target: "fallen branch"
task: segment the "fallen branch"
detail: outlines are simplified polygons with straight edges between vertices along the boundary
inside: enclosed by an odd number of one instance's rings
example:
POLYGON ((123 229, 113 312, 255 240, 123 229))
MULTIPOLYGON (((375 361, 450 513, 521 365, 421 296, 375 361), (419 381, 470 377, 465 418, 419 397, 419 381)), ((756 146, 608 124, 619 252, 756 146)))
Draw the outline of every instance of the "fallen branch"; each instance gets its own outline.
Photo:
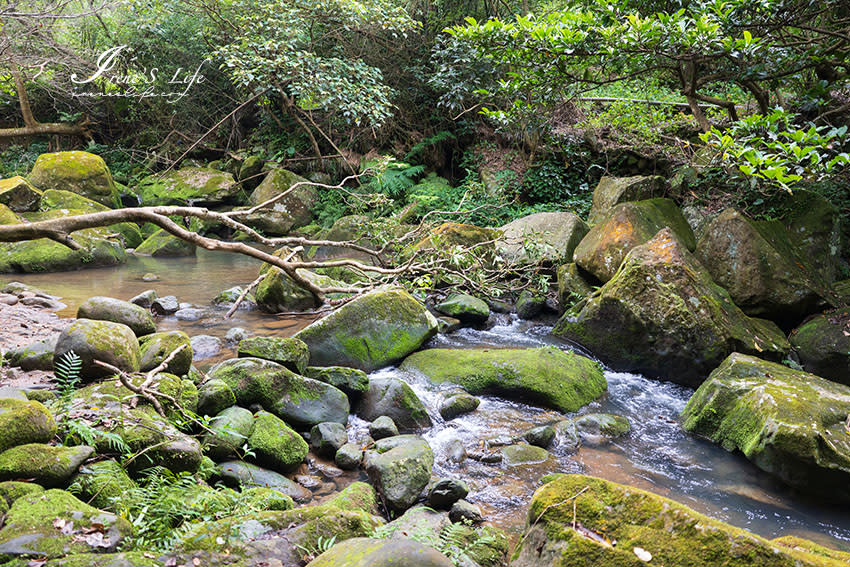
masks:
POLYGON ((268 273, 264 273, 257 278, 246 287, 225 315, 224 319, 229 319, 252 290, 260 284, 266 277, 268 273))

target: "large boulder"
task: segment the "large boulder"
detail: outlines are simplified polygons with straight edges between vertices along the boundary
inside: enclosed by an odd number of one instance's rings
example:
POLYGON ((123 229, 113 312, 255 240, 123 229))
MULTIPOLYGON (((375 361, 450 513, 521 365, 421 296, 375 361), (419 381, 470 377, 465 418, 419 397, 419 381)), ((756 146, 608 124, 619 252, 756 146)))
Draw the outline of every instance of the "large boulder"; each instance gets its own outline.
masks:
POLYGON ((674 202, 668 199, 651 199, 642 201, 622 203, 609 210, 588 233, 575 249, 574 258, 577 265, 604 283, 612 278, 619 268, 624 258, 631 249, 648 241, 661 229, 669 227, 690 251, 694 250, 696 243, 692 230, 674 202))
POLYGON ((357 408, 357 415, 368 421, 373 421, 382 416, 390 417, 400 432, 414 432, 431 426, 432 422, 424 405, 409 385, 400 379, 392 377, 375 378, 370 381, 368 390, 363 396, 357 408))
POLYGON ((818 315, 809 319, 791 333, 789 340, 805 370, 824 378, 850 386, 850 308, 846 307, 818 315))
POLYGON ((45 443, 51 440, 56 433, 57 427, 52 415, 41 403, 34 401, 25 401, 9 398, 0 398, 0 453, 15 446, 33 443, 45 443))
POLYGON ((571 474, 561 476, 537 490, 530 505, 525 532, 517 547, 511 565, 515 567, 570 567, 581 565, 600 567, 640 567, 646 565, 705 567, 780 567, 841 565, 822 559, 808 560, 756 535, 705 516, 669 499, 635 488, 588 476, 571 474))
POLYGON ((400 289, 377 290, 357 298, 298 332, 295 336, 306 343, 310 351, 310 364, 317 366, 341 365, 354 367, 369 372, 398 361, 419 348, 437 332, 437 321, 418 301, 405 291, 400 289))
POLYGON ((465 293, 456 293, 451 295, 439 304, 435 305, 435 309, 439 312, 443 314, 457 319, 464 323, 475 324, 485 323, 490 314, 490 309, 486 302, 480 299, 465 293))
POLYGON ((726 209, 707 226, 697 246, 696 255, 717 283, 727 290, 735 303, 747 314, 770 319, 786 326, 792 326, 807 315, 813 312, 822 301, 817 289, 825 287, 825 282, 816 274, 805 269, 805 262, 791 242, 784 226, 778 221, 753 221, 734 209, 726 209))
POLYGON ((787 196, 785 206, 786 213, 782 220, 788 231, 789 238, 801 257, 805 260, 805 264, 810 273, 828 283, 834 282, 837 275, 841 250, 842 232, 850 229, 841 222, 841 213, 839 209, 822 196, 810 191, 797 189, 792 194, 787 196))
POLYGON ((432 229, 429 234, 413 246, 413 251, 430 250, 440 252, 444 252, 448 250, 462 249, 471 252, 480 257, 491 257, 495 250, 494 242, 498 239, 500 234, 497 230, 466 224, 450 222, 446 222, 432 229))
MULTIPOLYGON (((264 263, 261 273, 265 272, 266 276, 257 287, 255 294, 257 305, 266 312, 277 313, 289 311, 305 311, 319 306, 320 302, 312 292, 302 287, 281 269, 264 263)), ((316 285, 323 287, 338 285, 338 283, 327 276, 321 275, 306 269, 297 269, 298 275, 316 285)))
POLYGON ((310 491, 279 473, 251 464, 240 461, 227 461, 221 463, 217 466, 216 473, 226 484, 247 489, 259 487, 264 488, 271 488, 289 496, 297 501, 302 502, 310 499, 311 495, 310 491))
POLYGON ((16 176, 8 179, 0 179, 0 203, 6 206, 14 212, 21 212, 32 211, 37 209, 42 196, 42 192, 31 185, 27 180, 20 176, 16 176))
POLYGON ((367 451, 365 455, 365 468, 375 488, 383 498, 388 508, 395 513, 402 513, 414 504, 431 478, 434 456, 428 443, 423 439, 414 435, 403 435, 377 440, 372 450, 367 451))
POLYGON ((209 379, 221 379, 232 389, 239 404, 246 407, 256 403, 293 426, 308 427, 324 422, 346 423, 350 409, 348 398, 343 392, 328 384, 298 375, 281 365, 270 361, 254 358, 240 358, 223 361, 209 370, 208 375, 209 379))
POLYGON ((352 538, 335 545, 309 563, 308 567, 393 567, 397 566, 414 567, 452 567, 454 563, 435 549, 412 539, 386 539, 352 538))
POLYGON ((283 169, 275 169, 270 171, 259 185, 250 195, 249 204, 255 206, 274 198, 286 191, 290 191, 269 208, 281 214, 281 219, 277 229, 286 231, 304 226, 312 222, 314 216, 312 211, 318 202, 319 194, 317 188, 307 180, 290 171, 283 169), (291 188, 298 183, 305 183, 293 189, 291 188), (285 227, 287 220, 289 226, 285 227))
POLYGON ((112 208, 120 207, 120 197, 118 189, 105 162, 100 156, 80 151, 69 151, 43 154, 38 157, 29 176, 29 181, 43 191, 54 189, 68 190, 112 208))
POLYGON ((272 361, 282 365, 297 373, 303 374, 309 361, 309 352, 307 346, 300 340, 294 338, 259 336, 242 339, 238 345, 237 350, 239 358, 250 357, 259 358, 272 361))
POLYGON ((112 365, 125 372, 138 372, 140 368, 140 348, 136 336, 128 326, 110 321, 83 319, 77 319, 59 335, 54 353, 54 367, 59 360, 72 350, 82 360, 81 377, 91 379, 112 375, 111 371, 93 362, 98 360, 112 365))
POLYGON ((33 443, 10 448, 0 454, 0 482, 21 479, 31 479, 35 482, 47 488, 62 486, 76 473, 78 469, 93 453, 94 449, 88 446, 77 446, 71 447, 55 446, 39 443, 33 443))
POLYGON ((850 387, 832 382, 811 374, 744 354, 734 353, 729 356, 709 377, 690 399, 682 414, 684 428, 720 444, 728 450, 739 450, 758 467, 778 477, 785 482, 802 490, 821 493, 833 499, 850 500, 850 435, 847 430, 847 420, 850 413, 850 387))
POLYGON ((62 210, 62 209, 78 211, 82 214, 86 214, 110 210, 110 207, 76 193, 62 189, 48 189, 42 194, 39 207, 40 211, 62 210))
POLYGON ((493 394, 527 403, 533 403, 567 412, 575 411, 599 397, 608 386, 600 366, 589 358, 553 347, 530 349, 429 349, 412 354, 399 367, 403 371, 421 374, 433 383, 454 383, 462 386, 472 394, 493 394))
POLYGON ((149 176, 143 179, 136 188, 136 192, 142 206, 177 205, 202 206, 224 204, 238 204, 244 193, 234 179, 232 174, 208 168, 186 167, 177 170, 173 170, 166 173, 149 176))
POLYGON ((589 228, 583 220, 572 212, 539 212, 517 219, 501 227, 502 236, 496 243, 496 249, 502 258, 512 263, 536 263, 541 262, 555 264, 571 262, 575 248, 588 232, 589 228))
POLYGON ((231 406, 218 413, 210 422, 203 440, 204 450, 209 457, 216 460, 221 460, 233 454, 245 445, 247 440, 251 434, 254 426, 254 417, 250 410, 236 406, 231 406))
POLYGON ((713 282, 709 274, 669 229, 663 229, 650 242, 632 249, 616 276, 585 301, 563 315, 552 331, 555 336, 576 342, 587 348, 616 370, 639 372, 686 385, 697 386, 732 352, 746 352, 781 360, 791 347, 776 324, 746 316, 734 303, 725 290, 713 282))
POLYGON ((196 246, 171 234, 162 229, 159 229, 146 238, 135 250, 136 254, 149 255, 153 257, 171 257, 192 256, 196 254, 196 246))
POLYGON ((109 321, 126 325, 138 336, 148 335, 156 331, 156 325, 149 311, 129 302, 109 297, 96 296, 88 299, 79 305, 77 312, 77 317, 87 319, 109 321))
POLYGON ((269 412, 261 411, 254 416, 254 425, 253 430, 247 440, 248 447, 254 454, 257 461, 278 471, 289 472, 295 469, 304 461, 309 449, 305 440, 282 420, 269 412))
POLYGON ((193 351, 189 337, 185 332, 176 330, 149 334, 139 339, 140 349, 140 370, 144 372, 151 371, 157 367, 178 348, 183 347, 181 351, 170 360, 163 371, 179 376, 188 375, 193 359, 193 351))
POLYGON ((605 176, 601 178, 593 193, 591 210, 587 221, 591 224, 595 224, 602 220, 610 210, 620 203, 645 200, 663 196, 666 182, 662 176, 637 176, 621 178, 605 176))

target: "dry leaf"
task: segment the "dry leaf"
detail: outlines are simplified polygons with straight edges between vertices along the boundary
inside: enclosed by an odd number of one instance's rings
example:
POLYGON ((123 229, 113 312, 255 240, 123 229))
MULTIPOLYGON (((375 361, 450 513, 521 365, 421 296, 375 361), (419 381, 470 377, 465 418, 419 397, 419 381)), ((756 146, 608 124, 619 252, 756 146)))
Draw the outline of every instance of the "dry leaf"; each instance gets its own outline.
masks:
POLYGON ((652 554, 646 550, 640 547, 633 547, 633 551, 640 561, 648 562, 652 560, 652 554))
POLYGON ((64 528, 66 524, 66 520, 61 518, 56 518, 52 523, 53 527, 57 529, 60 529, 64 528))

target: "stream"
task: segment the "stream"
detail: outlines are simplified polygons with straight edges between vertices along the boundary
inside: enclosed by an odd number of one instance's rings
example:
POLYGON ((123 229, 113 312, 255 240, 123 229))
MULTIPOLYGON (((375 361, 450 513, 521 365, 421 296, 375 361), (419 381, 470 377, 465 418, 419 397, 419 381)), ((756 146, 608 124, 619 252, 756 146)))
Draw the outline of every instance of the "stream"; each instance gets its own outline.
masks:
MULTIPOLYGON (((456 464, 448 456, 458 441, 469 450, 486 440, 518 436, 529 428, 563 419, 560 413, 484 395, 479 410, 445 422, 436 411, 440 398, 439 388, 391 366, 376 372, 371 376, 396 376, 408 381, 429 409, 434 426, 423 434, 435 451, 434 475, 465 479, 471 488, 469 499, 480 506, 487 521, 517 536, 522 530, 528 503, 542 476, 554 472, 583 473, 645 489, 673 499, 710 516, 769 538, 794 535, 850 552, 850 509, 811 500, 776 482, 741 456, 682 431, 677 418, 694 390, 628 373, 606 372, 608 393, 577 413, 615 413, 629 418, 632 431, 624 437, 594 445, 585 444, 576 450, 552 449, 552 455, 545 463, 515 467, 480 463, 470 458, 456 464)), ((198 250, 197 257, 162 259, 132 257, 125 266, 62 273, 6 275, 5 281, 19 280, 61 297, 67 308, 60 311, 60 316, 74 317, 78 305, 90 296, 99 295, 128 299, 145 290, 155 288, 160 296, 175 295, 181 300, 209 310, 208 315, 197 321, 180 321, 172 316, 158 320, 159 330, 182 329, 191 336, 201 334, 223 337, 231 327, 242 327, 254 334, 292 335, 312 321, 312 317, 268 315, 257 311, 238 310, 230 320, 222 319, 226 310, 209 307, 213 297, 226 288, 246 284, 256 277, 259 262, 243 256, 198 250), (142 281, 142 274, 157 273, 160 281, 142 281)), ((511 315, 494 315, 487 330, 462 329, 448 335, 438 335, 426 346, 455 348, 488 347, 534 347, 552 344, 567 349, 572 347, 548 336, 553 321, 522 321, 511 315)), ((350 436, 357 440, 368 435, 367 423, 351 415, 350 436)), ((196 362, 202 370, 236 353, 227 346, 218 355, 196 362)), ((357 478, 356 473, 347 473, 332 484, 337 489, 357 478)), ((301 471, 316 475, 315 462, 301 471)))

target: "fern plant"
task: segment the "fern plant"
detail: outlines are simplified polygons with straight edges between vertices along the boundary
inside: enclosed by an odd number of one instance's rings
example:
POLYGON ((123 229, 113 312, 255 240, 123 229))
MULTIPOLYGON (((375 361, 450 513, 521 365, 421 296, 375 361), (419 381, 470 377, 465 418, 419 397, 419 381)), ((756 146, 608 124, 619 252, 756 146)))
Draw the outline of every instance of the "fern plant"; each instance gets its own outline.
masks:
POLYGON ((82 366, 82 358, 72 350, 61 356, 55 364, 54 372, 57 384, 59 388, 59 397, 62 405, 63 413, 66 411, 75 390, 80 381, 82 366))

